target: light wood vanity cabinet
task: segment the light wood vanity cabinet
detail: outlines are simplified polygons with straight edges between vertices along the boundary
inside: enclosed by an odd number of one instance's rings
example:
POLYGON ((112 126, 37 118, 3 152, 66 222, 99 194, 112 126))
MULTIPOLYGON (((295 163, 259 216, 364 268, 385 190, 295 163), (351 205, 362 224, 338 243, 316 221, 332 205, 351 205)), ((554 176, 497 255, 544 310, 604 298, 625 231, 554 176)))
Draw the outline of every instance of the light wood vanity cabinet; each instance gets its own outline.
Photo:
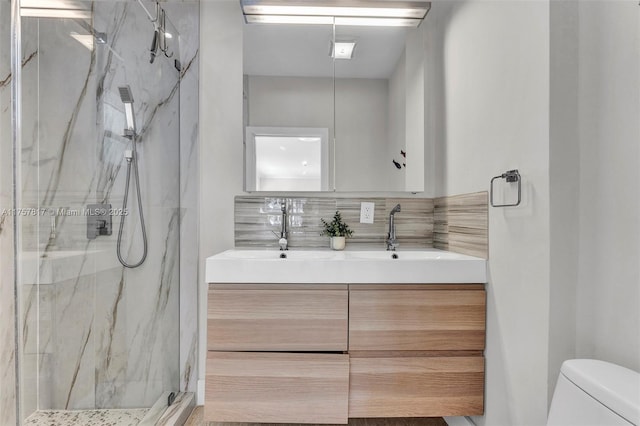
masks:
POLYGON ((209 284, 205 421, 229 422, 317 423, 344 424, 349 417, 418 417, 476 415, 483 413, 485 316, 485 293, 483 284, 439 285, 381 285, 209 284))
POLYGON ((249 285, 238 284, 234 285, 210 285, 208 302, 207 327, 207 350, 240 351, 309 351, 326 352, 347 350, 348 300, 347 285, 249 285))
POLYGON ((371 285, 363 286, 354 285, 350 286, 349 311, 349 350, 401 351, 454 350, 483 350, 485 339, 485 293, 482 286, 469 285, 465 286, 460 285, 451 290, 448 286, 410 285, 381 286, 377 288, 371 285))
POLYGON ((398 353, 368 357, 350 357, 349 417, 359 418, 386 417, 431 417, 473 415, 478 415, 483 413, 484 361, 483 356, 417 356, 413 355, 403 356, 398 353))
POLYGON ((485 296, 484 286, 480 284, 465 285, 398 285, 392 286, 350 285, 349 312, 349 344, 350 366, 349 417, 421 417, 479 415, 483 413, 484 388, 485 296))
POLYGON ((348 354, 308 353, 219 352, 209 351, 207 359, 205 417, 207 421, 229 422, 320 423, 345 424, 348 419, 349 363, 348 354))
POLYGON ((349 361, 347 353, 348 323, 348 285, 242 284, 209 284, 207 323, 208 351, 205 390, 205 420, 221 422, 323 423, 344 424, 348 419, 349 361))

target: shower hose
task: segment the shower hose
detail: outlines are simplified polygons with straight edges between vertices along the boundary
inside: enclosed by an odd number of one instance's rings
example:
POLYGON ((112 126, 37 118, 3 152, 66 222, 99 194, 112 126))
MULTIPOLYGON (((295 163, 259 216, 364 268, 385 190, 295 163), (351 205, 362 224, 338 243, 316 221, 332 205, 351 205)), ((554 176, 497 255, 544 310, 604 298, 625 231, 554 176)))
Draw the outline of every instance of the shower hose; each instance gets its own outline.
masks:
POLYGON ((142 204, 137 158, 136 143, 135 136, 132 136, 132 151, 131 156, 126 156, 127 164, 127 171, 125 189, 123 204, 123 215, 119 227, 117 242, 117 255, 118 259, 123 266, 127 268, 136 268, 143 264, 147 256, 148 248, 146 231, 142 204), (137 195, 138 208, 142 232, 143 242, 143 253, 141 259, 135 263, 127 263, 123 258, 121 251, 122 237, 123 229, 126 217, 130 181, 132 166, 133 162, 133 167, 135 183, 137 195))

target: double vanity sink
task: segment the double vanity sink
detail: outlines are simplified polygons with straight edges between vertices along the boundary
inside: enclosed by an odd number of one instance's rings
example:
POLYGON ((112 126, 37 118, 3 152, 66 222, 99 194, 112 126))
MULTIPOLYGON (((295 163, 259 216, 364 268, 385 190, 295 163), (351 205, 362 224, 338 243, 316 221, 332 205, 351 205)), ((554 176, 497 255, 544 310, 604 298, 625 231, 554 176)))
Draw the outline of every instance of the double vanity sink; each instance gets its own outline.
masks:
POLYGON ((314 283, 318 284, 357 283, 486 283, 486 260, 480 258, 434 249, 389 251, 381 250, 350 250, 340 251, 318 250, 288 250, 284 251, 272 250, 232 249, 208 258, 206 268, 206 279, 208 283, 283 283, 283 279, 298 283, 314 283))
POLYGON ((388 251, 380 250, 265 250, 235 249, 207 258, 206 279, 208 283, 206 384, 205 389, 205 420, 210 422, 289 423, 347 424, 349 418, 469 416, 483 414, 486 292, 486 260, 433 249, 388 251))

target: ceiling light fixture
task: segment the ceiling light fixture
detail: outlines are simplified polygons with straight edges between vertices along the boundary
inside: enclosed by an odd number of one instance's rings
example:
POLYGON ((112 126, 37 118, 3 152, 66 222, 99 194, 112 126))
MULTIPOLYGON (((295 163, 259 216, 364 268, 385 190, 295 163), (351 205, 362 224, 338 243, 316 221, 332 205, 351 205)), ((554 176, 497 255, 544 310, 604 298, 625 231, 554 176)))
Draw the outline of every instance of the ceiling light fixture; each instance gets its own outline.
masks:
POLYGON ((328 16, 300 16, 278 15, 245 15, 246 22, 250 24, 300 24, 323 25, 329 25, 333 24, 333 18, 328 16))
POLYGON ((422 21, 421 19, 401 18, 366 17, 335 17, 335 25, 340 26, 373 26, 396 27, 418 27, 422 21))
POLYGON ((352 59, 356 43, 357 42, 351 41, 337 41, 335 42, 330 42, 331 47, 330 52, 330 57, 337 59, 352 59))
POLYGON ((20 3, 20 12, 21 16, 29 17, 52 18, 62 18, 85 19, 91 18, 91 11, 86 8, 86 4, 82 2, 73 0, 22 0, 20 3))
POLYGON ((50 9, 28 8, 20 8, 20 15, 24 17, 53 18, 87 19, 91 19, 91 12, 87 10, 59 9, 50 9))
POLYGON ((241 0, 242 9, 247 23, 302 23, 325 24, 383 26, 418 26, 430 9, 430 2, 420 1, 362 1, 326 0, 310 2, 304 1, 263 0, 241 0))

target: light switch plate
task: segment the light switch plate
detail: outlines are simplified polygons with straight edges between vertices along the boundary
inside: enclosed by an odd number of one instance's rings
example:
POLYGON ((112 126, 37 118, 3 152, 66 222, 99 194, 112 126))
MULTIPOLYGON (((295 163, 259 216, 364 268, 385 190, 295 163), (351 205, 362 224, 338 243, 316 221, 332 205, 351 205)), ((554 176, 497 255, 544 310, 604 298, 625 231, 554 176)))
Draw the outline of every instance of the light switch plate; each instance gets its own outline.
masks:
POLYGON ((374 217, 375 203, 371 202, 362 202, 361 205, 360 219, 360 223, 364 223, 373 224, 374 222, 374 217))

